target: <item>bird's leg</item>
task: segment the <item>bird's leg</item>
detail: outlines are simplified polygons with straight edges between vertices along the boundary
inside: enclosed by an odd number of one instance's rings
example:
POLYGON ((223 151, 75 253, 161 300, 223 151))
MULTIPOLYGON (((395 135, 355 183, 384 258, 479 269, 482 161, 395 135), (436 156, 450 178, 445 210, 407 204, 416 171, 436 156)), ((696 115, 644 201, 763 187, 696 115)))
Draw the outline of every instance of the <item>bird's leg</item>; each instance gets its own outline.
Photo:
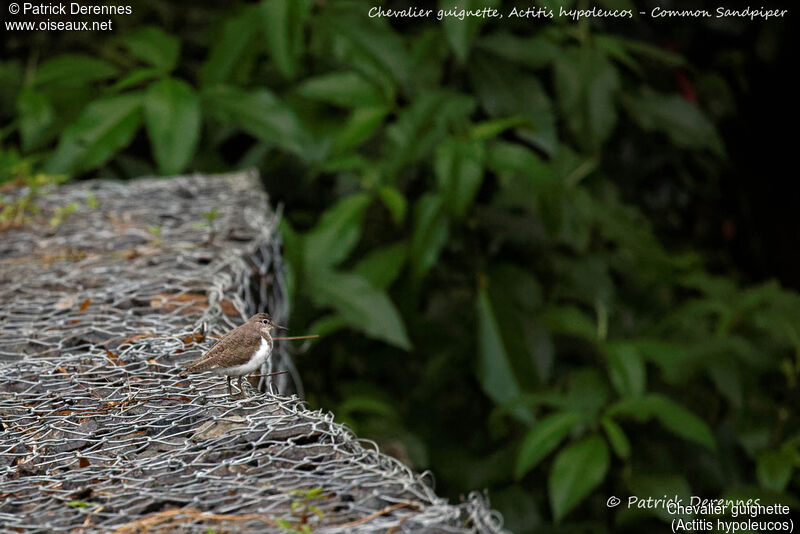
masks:
POLYGON ((238 381, 238 386, 240 391, 242 395, 242 397, 247 397, 247 394, 246 394, 242 384, 242 381, 244 377, 244 375, 240 375, 238 381))
POLYGON ((229 396, 233 396, 231 382, 231 377, 229 376, 227 376, 227 388, 229 395, 229 396))

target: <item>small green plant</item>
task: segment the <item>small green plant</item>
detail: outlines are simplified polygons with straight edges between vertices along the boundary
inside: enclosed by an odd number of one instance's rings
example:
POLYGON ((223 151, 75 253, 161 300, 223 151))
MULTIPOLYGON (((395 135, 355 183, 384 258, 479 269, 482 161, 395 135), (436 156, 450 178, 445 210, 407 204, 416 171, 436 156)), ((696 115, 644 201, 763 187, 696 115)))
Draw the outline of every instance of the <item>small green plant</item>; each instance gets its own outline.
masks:
POLYGON ((86 198, 86 203, 89 208, 89 209, 93 210, 98 208, 99 206, 99 202, 96 198, 92 193, 89 193, 86 198))
MULTIPOLYGON (((29 165, 21 161, 16 170, 15 178, 21 186, 27 187, 27 191, 17 199, 10 200, 0 196, 0 231, 21 226, 35 216, 39 214, 41 210, 35 201, 42 187, 49 185, 56 185, 64 182, 67 178, 66 176, 41 173, 32 174, 29 165)), ((61 209, 62 218, 72 212, 77 206, 71 209, 67 206, 61 209)), ((60 215, 57 209, 56 216, 60 215)))
POLYGON ((0 149, 0 184, 11 181, 20 180, 32 174, 33 162, 32 158, 28 157, 22 157, 18 151, 12 148, 7 150, 0 149))
POLYGON ((219 216, 220 215, 218 210, 216 207, 211 210, 203 213, 203 217, 207 220, 207 225, 212 226, 214 222, 219 216))
POLYGON ((162 227, 158 225, 152 225, 147 227, 147 231, 153 236, 152 244, 156 246, 160 245, 162 241, 161 240, 160 236, 162 232, 162 227))
POLYGON ((296 498, 291 503, 291 512, 294 520, 279 519, 275 520, 279 527, 290 532, 294 532, 300 534, 308 534, 314 530, 309 521, 315 516, 321 520, 324 516, 324 512, 315 503, 331 498, 333 494, 323 494, 323 489, 318 487, 305 490, 292 490, 288 493, 296 498))
POLYGON ((50 220, 50 225, 54 228, 59 225, 71 214, 78 208, 78 204, 74 202, 64 206, 58 207, 53 215, 50 220))
POLYGON ((303 525, 304 524, 299 525, 291 523, 284 519, 278 519, 276 521, 277 525, 282 529, 291 532, 301 534, 309 534, 314 531, 311 526, 307 524, 303 525))
POLYGON ((217 208, 215 206, 213 209, 202 214, 205 219, 206 219, 206 223, 209 229, 209 233, 207 241, 209 244, 213 241, 215 234, 215 228, 214 221, 218 218, 220 214, 217 208))
POLYGON ((324 514, 319 507, 312 503, 331 498, 330 494, 322 494, 323 489, 318 487, 307 490, 294 490, 290 493, 299 498, 292 502, 291 509, 293 514, 299 515, 302 523, 306 523, 311 514, 313 514, 320 518, 324 518, 324 514))
POLYGON ((83 508, 96 507, 100 505, 97 503, 82 501, 78 500, 76 501, 71 501, 67 503, 67 506, 75 508, 83 508))

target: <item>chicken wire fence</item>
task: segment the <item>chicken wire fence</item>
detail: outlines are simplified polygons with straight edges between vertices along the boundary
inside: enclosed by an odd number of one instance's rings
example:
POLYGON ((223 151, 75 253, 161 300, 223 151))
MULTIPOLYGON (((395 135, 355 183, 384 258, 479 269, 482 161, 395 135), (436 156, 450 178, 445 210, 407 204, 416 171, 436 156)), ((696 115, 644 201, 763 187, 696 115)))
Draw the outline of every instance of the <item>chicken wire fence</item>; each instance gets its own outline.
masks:
POLYGON ((0 530, 7 532, 383 532, 501 532, 501 520, 477 491, 455 506, 435 494, 428 476, 417 474, 335 422, 331 414, 308 410, 295 394, 302 388, 285 346, 279 343, 261 375, 284 369, 290 372, 244 384, 255 397, 234 399, 227 394, 224 379, 206 374, 181 377, 178 367, 200 355, 219 336, 256 311, 267 310, 281 323, 288 315, 275 214, 270 211, 256 175, 243 173, 225 176, 138 180, 124 184, 98 181, 60 187, 36 197, 39 215, 27 224, 0 234, 0 530), (66 206, 75 210, 53 226, 41 218, 66 206))

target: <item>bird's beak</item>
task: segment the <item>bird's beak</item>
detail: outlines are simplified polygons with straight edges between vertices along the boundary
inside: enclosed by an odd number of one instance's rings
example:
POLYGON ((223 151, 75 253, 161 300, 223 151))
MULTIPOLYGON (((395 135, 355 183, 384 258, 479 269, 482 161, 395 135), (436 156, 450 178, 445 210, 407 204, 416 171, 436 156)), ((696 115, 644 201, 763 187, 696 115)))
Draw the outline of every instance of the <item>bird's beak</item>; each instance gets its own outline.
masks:
POLYGON ((288 331, 288 328, 284 326, 275 324, 272 326, 277 329, 282 329, 280 330, 288 331))

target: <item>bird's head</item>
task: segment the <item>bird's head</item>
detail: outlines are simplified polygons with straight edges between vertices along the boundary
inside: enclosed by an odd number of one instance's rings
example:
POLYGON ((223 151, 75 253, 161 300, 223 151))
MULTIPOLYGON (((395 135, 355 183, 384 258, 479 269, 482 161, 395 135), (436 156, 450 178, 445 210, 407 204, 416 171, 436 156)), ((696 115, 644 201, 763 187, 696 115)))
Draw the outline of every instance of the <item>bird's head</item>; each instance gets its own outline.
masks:
POLYGON ((286 328, 282 326, 275 324, 269 314, 265 313, 258 313, 250 318, 249 321, 255 323, 258 327, 261 332, 268 335, 272 329, 281 329, 286 330, 286 328))

